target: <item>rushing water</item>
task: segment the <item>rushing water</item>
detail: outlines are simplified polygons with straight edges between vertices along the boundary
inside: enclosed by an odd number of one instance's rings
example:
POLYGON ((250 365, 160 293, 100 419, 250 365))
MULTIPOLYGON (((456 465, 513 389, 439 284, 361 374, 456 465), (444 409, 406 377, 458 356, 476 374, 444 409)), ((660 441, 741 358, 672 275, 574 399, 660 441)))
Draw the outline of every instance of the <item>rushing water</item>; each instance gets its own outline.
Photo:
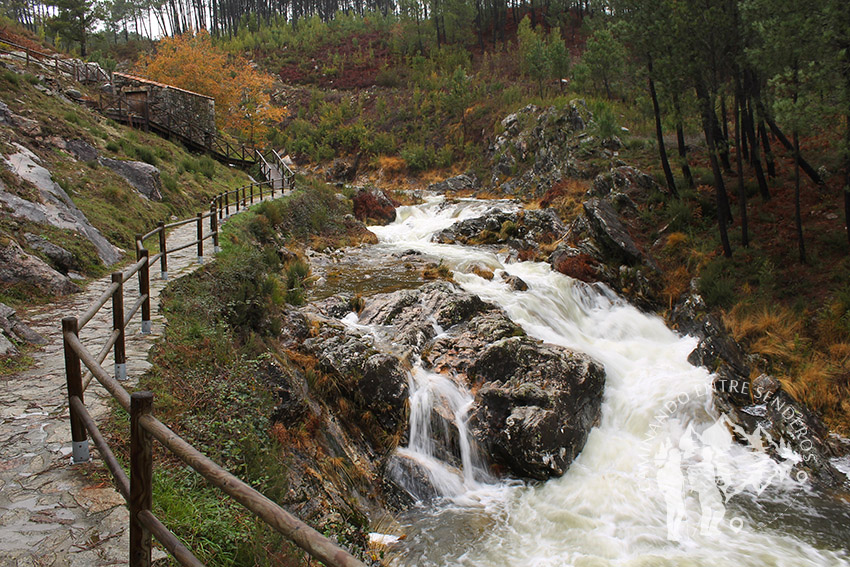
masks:
MULTIPOLYGON (((589 286, 552 271, 547 264, 531 262, 507 263, 491 250, 431 243, 430 235, 462 219, 478 216, 494 204, 468 200, 450 206, 435 197, 424 205, 399 208, 396 223, 373 229, 380 239, 379 253, 413 249, 444 260, 454 271, 454 280, 466 290, 500 306, 531 336, 587 353, 605 365, 607 377, 600 424, 591 433, 584 449, 564 477, 533 485, 479 482, 467 447, 461 472, 440 489, 448 498, 415 509, 402 519, 406 537, 397 546, 392 560, 396 565, 502 567, 539 566, 815 566, 850 565, 846 549, 850 544, 848 504, 810 493, 763 453, 729 442, 727 427, 711 406, 709 373, 685 360, 697 342, 669 331, 661 319, 641 313, 604 288, 589 286), (527 292, 514 292, 498 276, 499 269, 521 278, 530 286, 527 292), (467 272, 476 263, 498 272, 491 282, 467 272), (705 482, 705 466, 711 466, 708 487, 705 482), (722 493, 713 480, 722 479, 722 493)), ((429 455, 428 407, 436 399, 445 400, 461 426, 471 397, 445 378, 415 368, 411 392, 411 445, 405 450, 418 456, 429 455)), ((799 457, 788 453, 789 463, 799 457)))

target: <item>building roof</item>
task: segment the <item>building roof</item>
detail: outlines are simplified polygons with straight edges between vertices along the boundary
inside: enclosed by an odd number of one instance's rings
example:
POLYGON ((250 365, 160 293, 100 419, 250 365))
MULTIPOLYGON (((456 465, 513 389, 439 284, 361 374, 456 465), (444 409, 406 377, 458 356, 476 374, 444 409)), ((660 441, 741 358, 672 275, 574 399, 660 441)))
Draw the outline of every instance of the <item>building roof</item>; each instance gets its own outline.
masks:
POLYGON ((124 73, 117 73, 117 72, 112 75, 118 77, 141 83, 182 92, 191 95, 212 100, 214 100, 212 97, 177 87, 136 76, 124 73))

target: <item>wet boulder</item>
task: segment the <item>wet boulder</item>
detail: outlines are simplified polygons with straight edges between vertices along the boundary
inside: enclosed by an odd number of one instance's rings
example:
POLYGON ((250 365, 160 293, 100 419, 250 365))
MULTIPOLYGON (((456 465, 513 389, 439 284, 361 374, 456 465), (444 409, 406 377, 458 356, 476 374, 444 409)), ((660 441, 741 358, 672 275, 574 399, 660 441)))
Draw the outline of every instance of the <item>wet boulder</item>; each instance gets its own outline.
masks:
POLYGON ((317 336, 304 341, 304 347, 318 359, 318 370, 329 376, 343 396, 353 400, 358 408, 372 413, 384 431, 391 434, 397 432, 406 422, 406 401, 408 397, 408 371, 402 362, 395 356, 377 351, 372 343, 372 339, 356 331, 339 327, 332 324, 325 324, 317 336))
POLYGON ((439 182, 428 185, 428 191, 441 194, 465 191, 472 191, 478 188, 480 184, 474 173, 463 174, 449 178, 439 182))
POLYGON ((388 224, 394 221, 396 217, 396 212, 395 210, 399 203, 392 199, 383 191, 377 188, 360 188, 352 198, 354 214, 357 220, 364 222, 371 222, 379 224, 388 224))
POLYGON ((478 296, 461 290, 451 283, 443 281, 436 281, 425 285, 416 290, 403 290, 370 298, 366 302, 359 319, 360 324, 387 326, 392 326, 392 341, 397 344, 413 348, 418 351, 427 345, 441 331, 468 320, 477 313, 493 309, 493 306, 482 301, 478 296))
POLYGON ((402 493, 398 499, 401 500, 401 505, 396 507, 404 508, 417 501, 427 501, 438 497, 442 494, 434 483, 433 477, 423 463, 404 452, 396 451, 387 459, 383 476, 392 483, 390 493, 402 493))
POLYGON ((848 481, 847 477, 832 465, 831 459, 837 455, 827 428, 816 414, 788 394, 776 378, 763 374, 754 379, 750 378, 752 365, 751 358, 733 338, 721 320, 707 310, 704 300, 697 294, 690 294, 670 311, 670 323, 682 333, 696 337, 700 340, 687 359, 691 364, 705 367, 714 373, 713 384, 713 406, 730 420, 737 440, 743 444, 761 446, 776 460, 782 462, 788 458, 788 448, 802 459, 794 465, 794 475, 799 481, 808 478, 823 486, 838 486, 848 481))
POLYGON ((448 373, 462 377, 466 375, 470 367, 477 362, 482 353, 491 343, 505 338, 525 335, 521 328, 510 320, 501 310, 493 310, 476 314, 467 322, 461 324, 450 333, 436 339, 422 355, 422 360, 430 368, 437 372, 448 373))
POLYGON ((433 239, 435 242, 451 244, 455 243, 475 245, 486 244, 504 244, 518 250, 535 249, 542 245, 550 244, 563 236, 566 230, 555 211, 551 209, 508 211, 496 208, 479 217, 459 222, 436 234, 433 239))
POLYGON ((497 341, 484 349, 478 359, 468 369, 469 379, 481 384, 470 412, 469 427, 477 441, 494 462, 519 477, 542 480, 563 475, 584 446, 590 430, 600 419, 605 373, 603 367, 587 356, 562 347, 545 344, 527 337, 513 337, 497 341))
POLYGON ((611 259, 632 266, 640 264, 655 266, 655 261, 640 250, 612 204, 609 200, 594 197, 583 203, 584 213, 595 240, 611 259))

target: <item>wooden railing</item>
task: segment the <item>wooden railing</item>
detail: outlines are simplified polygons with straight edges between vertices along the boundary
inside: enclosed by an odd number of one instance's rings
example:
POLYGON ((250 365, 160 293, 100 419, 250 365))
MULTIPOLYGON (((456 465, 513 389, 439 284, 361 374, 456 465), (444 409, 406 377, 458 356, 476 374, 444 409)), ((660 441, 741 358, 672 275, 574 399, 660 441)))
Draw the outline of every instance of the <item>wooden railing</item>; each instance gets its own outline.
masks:
POLYGON ((331 567, 366 567, 362 563, 318 532, 218 465, 172 431, 153 415, 153 394, 149 392, 128 393, 120 382, 126 379, 125 328, 141 309, 141 333, 151 333, 150 266, 158 260, 162 280, 168 277, 168 254, 196 246, 199 263, 204 259, 204 242, 211 239, 217 251, 220 221, 235 213, 268 196, 273 198, 279 189, 274 181, 255 183, 218 195, 211 201, 209 210, 188 219, 168 224, 159 224, 157 228, 136 238, 137 261, 124 271, 112 273, 112 283, 80 317, 67 317, 62 320, 66 377, 69 399, 73 463, 89 461, 88 435, 94 441, 121 494, 128 503, 130 515, 130 537, 129 564, 133 567, 148 567, 151 562, 151 536, 155 537, 181 565, 198 566, 203 565, 153 513, 152 476, 153 472, 152 441, 156 440, 212 484, 241 504, 312 557, 331 567), (92 379, 96 379, 130 415, 130 475, 126 474, 86 408, 83 395, 92 379), (98 353, 93 355, 81 342, 80 333, 96 314, 111 303, 113 331, 98 353), (167 249, 166 230, 191 223, 197 224, 197 240, 171 249, 167 249), (125 310, 124 283, 138 276, 140 296, 125 310), (115 366, 113 376, 101 365, 112 350, 115 366), (152 256, 145 243, 150 239, 158 242, 158 253, 152 256), (83 364, 88 372, 82 375, 83 364))
POLYGON ((56 55, 44 53, 16 43, 9 40, 0 35, 0 52, 25 62, 26 67, 37 65, 46 72, 68 74, 74 81, 82 83, 90 83, 103 81, 111 82, 111 75, 95 63, 89 63, 74 59, 63 58, 56 55))

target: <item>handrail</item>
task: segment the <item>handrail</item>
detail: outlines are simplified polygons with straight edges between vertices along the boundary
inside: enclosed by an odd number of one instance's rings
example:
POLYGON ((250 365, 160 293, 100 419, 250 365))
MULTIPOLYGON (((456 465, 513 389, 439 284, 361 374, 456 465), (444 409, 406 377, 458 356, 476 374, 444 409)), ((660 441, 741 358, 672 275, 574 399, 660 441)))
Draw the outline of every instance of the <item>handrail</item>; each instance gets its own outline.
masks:
POLYGON ((111 75, 98 65, 94 63, 60 57, 60 56, 46 53, 18 44, 0 35, 0 51, 18 59, 25 61, 27 66, 33 62, 48 71, 53 70, 57 72, 61 71, 72 76, 77 82, 94 82, 102 79, 111 82, 111 75), (17 49, 17 51, 4 48, 4 44, 17 49), (44 64, 45 59, 50 60, 51 64, 44 64), (18 51, 23 51, 23 56, 18 55, 18 51), (84 74, 79 71, 84 69, 84 74))
MULTIPOLYGON (((151 439, 155 439, 176 456, 271 527, 292 541, 312 557, 331 567, 366 567, 363 563, 302 521, 218 465, 151 415, 153 396, 148 392, 128 393, 119 380, 127 374, 119 369, 119 360, 124 363, 124 331, 138 311, 142 310, 142 333, 150 333, 150 265, 156 258, 162 263, 162 279, 167 279, 167 254, 198 245, 199 261, 203 260, 203 241, 212 237, 217 249, 220 221, 230 216, 230 196, 235 195, 236 212, 255 203, 255 187, 261 189, 256 196, 262 200, 264 186, 269 188, 268 196, 274 198, 277 187, 274 179, 261 183, 255 183, 218 194, 211 200, 209 210, 191 218, 168 225, 160 223, 156 229, 135 238, 138 261, 125 271, 112 274, 113 283, 79 318, 67 317, 62 320, 66 376, 69 396, 73 463, 89 461, 87 435, 93 440, 130 509, 130 566, 150 565, 151 536, 155 537, 181 565, 203 565, 152 512, 152 458, 151 439), (130 471, 129 480, 85 406, 84 393, 92 378, 96 379, 131 416, 130 471), (94 356, 80 341, 79 332, 112 298, 113 330, 98 354, 94 356), (193 223, 198 225, 198 240, 170 249, 166 245, 165 232, 168 228, 193 223), (128 311, 124 309, 123 284, 135 275, 139 276, 139 296, 128 311), (114 378, 102 365, 109 351, 114 348, 116 366, 114 378), (145 240, 157 235, 160 253, 152 257, 145 245, 145 240), (204 222, 210 222, 210 232, 204 233, 204 222), (86 376, 81 373, 83 364, 87 370, 86 376)), ((292 170, 280 170, 282 180, 291 186, 292 170)))

